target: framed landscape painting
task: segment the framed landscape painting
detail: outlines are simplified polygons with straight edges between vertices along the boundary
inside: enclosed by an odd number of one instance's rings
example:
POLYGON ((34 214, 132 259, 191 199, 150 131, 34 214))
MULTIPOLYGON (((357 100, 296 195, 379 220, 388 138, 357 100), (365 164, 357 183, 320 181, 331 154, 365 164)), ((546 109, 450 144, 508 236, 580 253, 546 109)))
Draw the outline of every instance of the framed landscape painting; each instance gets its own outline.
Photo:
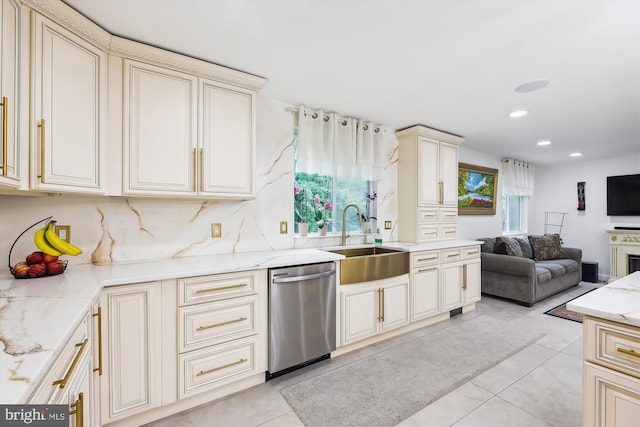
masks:
POLYGON ((459 163, 458 178, 458 211, 459 215, 495 215, 496 211, 496 195, 498 180, 498 171, 499 170, 465 163, 459 163))

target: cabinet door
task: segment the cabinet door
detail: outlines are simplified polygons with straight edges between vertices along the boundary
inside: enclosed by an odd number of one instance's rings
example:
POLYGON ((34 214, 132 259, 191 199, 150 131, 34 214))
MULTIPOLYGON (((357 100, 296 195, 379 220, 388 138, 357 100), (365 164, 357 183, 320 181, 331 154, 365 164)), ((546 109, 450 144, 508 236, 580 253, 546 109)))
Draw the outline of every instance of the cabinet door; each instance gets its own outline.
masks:
POLYGON ((438 265, 417 270, 412 273, 412 298, 411 296, 412 303, 411 320, 414 321, 426 318, 440 313, 440 296, 439 287, 440 271, 438 265))
POLYGON ((107 55, 89 43, 58 25, 36 14, 33 60, 34 80, 34 116, 32 124, 33 139, 32 186, 37 189, 47 190, 98 193, 104 192, 102 155, 106 120, 106 83, 107 55))
POLYGON ((197 139, 197 77, 135 61, 124 60, 124 149, 123 156, 124 194, 191 196, 196 195, 197 139))
POLYGON ((342 310, 343 344, 351 343, 370 336, 376 335, 378 332, 379 318, 378 320, 379 304, 379 289, 365 289, 342 292, 342 310))
POLYGON ((463 279, 464 303, 467 304, 479 301, 481 298, 481 263, 480 258, 476 259, 465 261, 463 268, 463 279))
POLYGON ((158 294, 160 287, 160 283, 147 283, 110 289, 104 292, 101 303, 103 308, 102 336, 107 337, 107 345, 103 369, 104 375, 101 380, 103 424, 113 420, 158 406, 158 396, 160 392, 161 343, 160 339, 161 311, 161 302, 158 294))
POLYGON ((585 362, 584 371, 584 413, 583 426, 616 427, 637 426, 640 418, 640 379, 633 377, 585 362))
POLYGON ((88 353, 77 366, 77 374, 69 388, 69 392, 66 394, 70 397, 66 403, 70 405, 69 427, 84 426, 99 426, 100 424, 95 423, 91 402, 93 401, 92 390, 93 390, 92 369, 91 358, 88 353), (79 418, 83 418, 81 422, 79 418))
POLYGON ((457 145, 441 142, 439 146, 439 179, 442 183, 442 196, 441 205, 457 207, 458 195, 458 149, 457 145))
POLYGON ((254 142, 255 108, 253 92, 202 79, 200 86, 201 99, 200 134, 200 151, 199 177, 200 185, 199 192, 203 195, 212 195, 230 198, 234 197, 243 198, 254 197, 254 142))
POLYGON ((20 57, 20 9, 19 2, 15 0, 2 0, 0 38, 0 96, 1 108, 0 121, 2 132, 2 140, 0 150, 0 185, 15 187, 19 186, 20 173, 19 168, 19 142, 18 133, 20 105, 19 101, 20 57))
POLYGON ((439 162, 439 142, 437 141, 422 137, 418 137, 418 151, 419 161, 418 165, 419 181, 418 187, 419 195, 419 205, 438 205, 440 200, 440 187, 439 183, 440 179, 439 162))
POLYGON ((84 399, 84 405, 90 405, 91 415, 90 419, 86 425, 97 426, 101 425, 100 419, 101 413, 101 396, 100 383, 103 377, 103 367, 105 360, 104 354, 105 350, 105 338, 102 333, 103 315, 101 304, 99 300, 92 308, 92 312, 90 326, 91 328, 89 334, 92 345, 91 352, 91 364, 92 384, 90 398, 89 400, 85 394, 84 399))
POLYGON ((442 292, 443 296, 442 305, 442 310, 445 311, 453 309, 462 306, 462 263, 450 263, 442 265, 442 292))
POLYGON ((405 325, 409 323, 409 292, 408 281, 386 285, 380 289, 380 293, 382 313, 380 314, 382 323, 381 328, 383 332, 405 325))

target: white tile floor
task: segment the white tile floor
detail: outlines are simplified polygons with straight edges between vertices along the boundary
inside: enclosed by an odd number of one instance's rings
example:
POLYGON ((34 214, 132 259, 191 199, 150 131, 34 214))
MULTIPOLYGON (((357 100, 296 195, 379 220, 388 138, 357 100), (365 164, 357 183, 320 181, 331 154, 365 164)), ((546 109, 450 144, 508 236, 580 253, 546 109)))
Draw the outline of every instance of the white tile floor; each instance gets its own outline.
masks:
MULTIPOLYGON (((452 322, 471 321, 480 316, 491 316, 507 322, 517 322, 528 328, 533 327, 546 333, 538 341, 469 381, 398 424, 399 427, 478 426, 547 426, 578 427, 582 425, 582 324, 542 314, 546 311, 594 287, 590 282, 582 284, 538 303, 530 308, 484 296, 475 311, 463 314, 427 328, 447 328, 452 322)), ((294 427, 304 426, 279 392, 282 388, 371 355, 425 332, 415 331, 332 359, 328 363, 313 365, 252 388, 148 425, 155 427, 181 426, 294 427)))

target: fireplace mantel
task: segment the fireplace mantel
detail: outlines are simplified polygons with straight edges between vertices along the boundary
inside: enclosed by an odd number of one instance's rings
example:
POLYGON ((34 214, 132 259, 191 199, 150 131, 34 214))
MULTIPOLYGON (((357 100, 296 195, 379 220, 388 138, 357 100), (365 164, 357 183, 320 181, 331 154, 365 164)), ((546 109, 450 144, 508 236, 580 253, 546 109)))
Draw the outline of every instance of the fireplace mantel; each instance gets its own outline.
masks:
POLYGON ((629 255, 634 256, 640 256, 640 230, 627 230, 616 229, 612 230, 608 230, 610 247, 610 265, 611 273, 610 282, 630 274, 628 267, 629 263, 628 259, 629 255))

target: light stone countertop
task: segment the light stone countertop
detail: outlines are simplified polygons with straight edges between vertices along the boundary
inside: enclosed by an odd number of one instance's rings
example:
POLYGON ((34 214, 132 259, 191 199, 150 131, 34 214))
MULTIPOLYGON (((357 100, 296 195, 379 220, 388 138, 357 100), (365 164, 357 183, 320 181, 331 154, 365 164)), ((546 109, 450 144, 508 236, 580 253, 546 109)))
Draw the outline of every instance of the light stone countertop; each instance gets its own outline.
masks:
POLYGON ((630 325, 640 327, 640 270, 575 299, 567 303, 567 309, 587 315, 630 325))
MULTIPOLYGON (((25 403, 77 326, 97 300, 103 287, 198 276, 339 260, 345 256, 318 249, 289 249, 283 250, 225 254, 114 264, 99 266, 86 264, 69 266, 63 275, 34 279, 14 280, 7 268, 0 272, 0 404, 25 403)), ((399 249, 410 252, 476 245, 483 243, 471 240, 457 240, 418 244, 395 242, 384 242, 381 246, 399 249)), ((373 245, 349 245, 349 247, 368 246, 373 245)))

